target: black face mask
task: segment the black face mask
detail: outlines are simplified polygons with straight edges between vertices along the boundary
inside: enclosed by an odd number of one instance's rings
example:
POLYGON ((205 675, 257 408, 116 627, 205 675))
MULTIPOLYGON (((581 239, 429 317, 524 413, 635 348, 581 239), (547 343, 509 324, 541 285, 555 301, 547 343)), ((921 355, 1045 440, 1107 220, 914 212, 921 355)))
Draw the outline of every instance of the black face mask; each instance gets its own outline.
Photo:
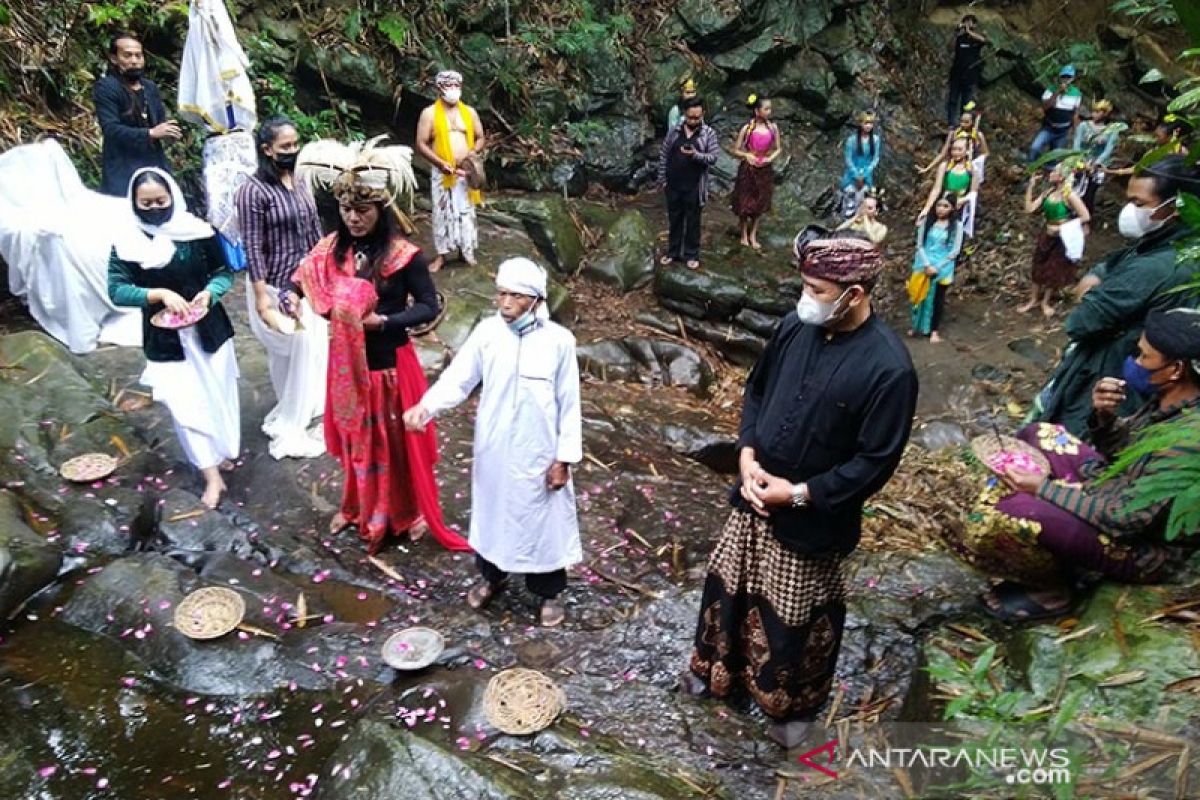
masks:
POLYGON ((145 209, 137 208, 135 212, 140 221, 149 226, 160 226, 167 222, 171 217, 173 213, 173 207, 169 206, 164 208, 145 209))
POLYGON ((276 168, 282 171, 293 171, 297 162, 298 152, 292 152, 290 153, 278 153, 271 156, 272 161, 276 168))
POLYGON ((144 75, 144 69, 140 68, 132 68, 121 71, 121 76, 127 81, 132 82, 140 80, 144 75))

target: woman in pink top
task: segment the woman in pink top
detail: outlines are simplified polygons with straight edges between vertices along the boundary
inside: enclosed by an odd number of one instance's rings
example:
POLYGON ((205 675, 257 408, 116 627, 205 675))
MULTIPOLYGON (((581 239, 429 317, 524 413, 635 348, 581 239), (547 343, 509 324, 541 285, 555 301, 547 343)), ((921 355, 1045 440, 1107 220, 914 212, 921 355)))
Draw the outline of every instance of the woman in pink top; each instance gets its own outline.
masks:
POLYGON ((758 224, 762 215, 770 210, 773 191, 773 171, 771 165, 782 151, 778 129, 770 120, 772 103, 768 98, 752 94, 746 103, 753 112, 753 117, 739 132, 732 151, 733 155, 741 160, 732 197, 732 206, 741 223, 741 244, 760 252, 761 246, 757 239, 758 224))

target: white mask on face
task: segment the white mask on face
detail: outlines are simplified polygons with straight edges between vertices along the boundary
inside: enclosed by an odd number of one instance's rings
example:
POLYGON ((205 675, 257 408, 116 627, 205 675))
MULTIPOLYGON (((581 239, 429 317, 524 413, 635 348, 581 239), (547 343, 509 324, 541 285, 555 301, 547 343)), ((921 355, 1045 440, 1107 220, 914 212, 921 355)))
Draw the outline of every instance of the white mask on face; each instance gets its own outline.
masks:
POLYGON ((834 302, 825 303, 817 300, 806 292, 802 294, 796 308, 799 319, 802 323, 823 326, 835 321, 842 315, 838 310, 838 306, 849 291, 847 288, 834 302))
POLYGON ((1121 209, 1118 220, 1118 229, 1122 236, 1131 239, 1140 239, 1145 235, 1163 226, 1167 220, 1157 220, 1151 219, 1152 215, 1169 203, 1174 203, 1176 199, 1172 198, 1155 207, 1139 207, 1130 202, 1121 209))
POLYGON ((441 96, 443 100, 450 104, 456 104, 460 100, 461 94, 461 87, 448 87, 442 90, 441 96))

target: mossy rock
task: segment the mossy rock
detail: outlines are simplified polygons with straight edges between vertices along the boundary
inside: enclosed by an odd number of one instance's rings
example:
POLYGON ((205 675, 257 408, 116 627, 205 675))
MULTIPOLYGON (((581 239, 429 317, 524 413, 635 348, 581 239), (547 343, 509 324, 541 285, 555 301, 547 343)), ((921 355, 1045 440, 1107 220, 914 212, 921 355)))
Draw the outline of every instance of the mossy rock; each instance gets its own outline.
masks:
POLYGON ((557 196, 540 196, 536 197, 503 197, 492 199, 488 213, 492 219, 502 225, 522 227, 552 268, 559 273, 572 274, 578 269, 584 251, 584 247, 566 201, 557 196))
POLYGON ((622 214, 609 230, 599 249, 589 256, 583 270, 585 276, 619 288, 626 292, 647 285, 653 278, 655 237, 642 212, 629 210, 622 214))

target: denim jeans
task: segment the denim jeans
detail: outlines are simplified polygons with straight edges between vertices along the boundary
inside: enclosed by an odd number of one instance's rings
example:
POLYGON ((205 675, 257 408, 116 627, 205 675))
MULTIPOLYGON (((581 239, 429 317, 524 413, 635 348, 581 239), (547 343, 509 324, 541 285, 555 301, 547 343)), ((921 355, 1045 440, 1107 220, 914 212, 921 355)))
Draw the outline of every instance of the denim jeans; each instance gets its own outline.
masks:
POLYGON ((1071 131, 1070 126, 1061 130, 1041 127, 1036 135, 1030 149, 1029 162, 1034 162, 1044 153, 1054 149, 1068 148, 1071 131))

